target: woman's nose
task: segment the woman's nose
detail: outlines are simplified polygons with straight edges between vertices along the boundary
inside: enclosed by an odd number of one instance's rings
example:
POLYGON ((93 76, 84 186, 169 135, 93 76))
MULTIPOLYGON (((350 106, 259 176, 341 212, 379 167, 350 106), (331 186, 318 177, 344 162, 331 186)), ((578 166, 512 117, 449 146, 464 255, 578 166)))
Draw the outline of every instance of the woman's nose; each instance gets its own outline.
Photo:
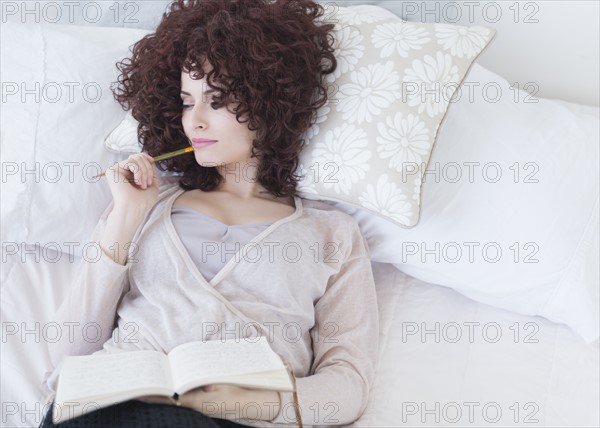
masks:
POLYGON ((192 125, 194 129, 199 128, 206 128, 207 126, 207 120, 206 115, 202 108, 195 108, 192 112, 192 118, 191 116, 192 125))

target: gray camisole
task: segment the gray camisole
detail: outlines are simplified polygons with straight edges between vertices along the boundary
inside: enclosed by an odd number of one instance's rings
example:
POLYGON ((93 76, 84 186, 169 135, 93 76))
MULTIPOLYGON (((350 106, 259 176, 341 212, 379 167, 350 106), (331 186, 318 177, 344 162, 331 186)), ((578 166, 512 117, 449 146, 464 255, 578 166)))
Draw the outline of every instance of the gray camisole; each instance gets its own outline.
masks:
POLYGON ((239 250, 253 238, 273 223, 248 224, 240 225, 227 225, 193 208, 181 206, 173 206, 171 212, 172 222, 183 244, 191 258, 204 278, 209 282, 239 250))

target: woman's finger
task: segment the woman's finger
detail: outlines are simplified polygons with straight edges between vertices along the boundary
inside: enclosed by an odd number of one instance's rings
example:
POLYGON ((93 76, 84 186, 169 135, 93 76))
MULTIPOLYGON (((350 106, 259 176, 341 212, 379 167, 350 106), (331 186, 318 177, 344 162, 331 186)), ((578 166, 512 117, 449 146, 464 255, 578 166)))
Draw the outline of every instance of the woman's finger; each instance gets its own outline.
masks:
POLYGON ((140 187, 145 188, 149 186, 148 182, 149 178, 152 174, 150 163, 146 154, 142 152, 134 156, 136 157, 136 164, 139 168, 139 183, 140 187))
POLYGON ((143 153, 148 161, 149 168, 148 170, 147 185, 150 186, 152 185, 154 177, 155 166, 153 158, 148 154, 144 152, 143 153))
POLYGON ((128 160, 125 169, 131 171, 135 184, 141 188, 146 188, 146 183, 148 166, 146 164, 146 159, 143 159, 142 155, 138 154, 128 160))

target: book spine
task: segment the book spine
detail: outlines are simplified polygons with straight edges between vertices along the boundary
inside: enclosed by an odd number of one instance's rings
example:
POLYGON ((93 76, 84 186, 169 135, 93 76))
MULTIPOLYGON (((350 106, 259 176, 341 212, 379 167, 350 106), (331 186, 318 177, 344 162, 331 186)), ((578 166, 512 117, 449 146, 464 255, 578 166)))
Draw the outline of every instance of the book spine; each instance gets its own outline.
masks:
POLYGON ((292 392, 294 403, 294 409, 298 425, 299 428, 303 428, 302 418, 301 416, 299 403, 297 395, 297 391, 295 375, 294 375, 292 366, 287 360, 280 355, 280 357, 286 367, 289 376, 293 386, 293 392, 292 392))

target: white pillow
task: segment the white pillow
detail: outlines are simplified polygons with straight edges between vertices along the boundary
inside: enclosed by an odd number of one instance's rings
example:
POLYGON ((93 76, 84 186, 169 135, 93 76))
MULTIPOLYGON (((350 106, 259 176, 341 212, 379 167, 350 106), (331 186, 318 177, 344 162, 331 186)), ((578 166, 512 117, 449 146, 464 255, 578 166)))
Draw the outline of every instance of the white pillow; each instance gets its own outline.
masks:
POLYGON ((103 141, 125 116, 123 109, 116 103, 110 90, 110 83, 117 80, 118 72, 115 63, 128 55, 128 47, 149 32, 144 30, 38 24, 4 23, 1 28, 2 80, 1 141, 3 164, 1 218, 1 240, 19 246, 25 243, 38 244, 69 253, 82 255, 82 250, 102 213, 112 199, 106 179, 92 177, 124 157, 105 150, 103 141))
POLYGON ((355 217, 367 239, 373 261, 393 264, 402 271, 423 281, 452 288, 477 301, 527 315, 538 315, 569 326, 589 343, 599 338, 599 245, 598 182, 599 130, 598 107, 587 108, 557 100, 532 98, 524 91, 513 89, 508 81, 475 63, 466 78, 459 98, 452 105, 431 158, 423 188, 422 216, 418 225, 409 230, 393 227, 385 220, 344 203, 329 203, 355 217), (469 161, 473 163, 473 183, 469 182, 469 161), (469 100, 468 86, 472 87, 473 101, 469 100), (497 170, 503 175, 494 183, 497 170), (471 247, 473 256, 471 262, 468 254, 471 247), (455 179, 457 171, 463 176, 455 179), (496 257, 496 248, 502 252, 496 257))
MULTIPOLYGON (((306 144, 299 157, 298 174, 305 176, 298 182, 297 193, 302 198, 346 202, 381 216, 403 227, 414 227, 419 217, 421 168, 414 169, 414 164, 405 161, 427 162, 437 137, 437 131, 445 116, 453 93, 460 85, 469 68, 495 36, 495 30, 479 26, 465 27, 445 24, 409 23, 384 8, 370 5, 339 7, 335 13, 321 17, 326 21, 335 23, 336 56, 338 66, 333 74, 327 76, 331 87, 329 101, 319 109, 315 123, 304 136, 306 144)), ((139 151, 135 121, 130 116, 105 143, 113 150, 130 153, 139 151)))

